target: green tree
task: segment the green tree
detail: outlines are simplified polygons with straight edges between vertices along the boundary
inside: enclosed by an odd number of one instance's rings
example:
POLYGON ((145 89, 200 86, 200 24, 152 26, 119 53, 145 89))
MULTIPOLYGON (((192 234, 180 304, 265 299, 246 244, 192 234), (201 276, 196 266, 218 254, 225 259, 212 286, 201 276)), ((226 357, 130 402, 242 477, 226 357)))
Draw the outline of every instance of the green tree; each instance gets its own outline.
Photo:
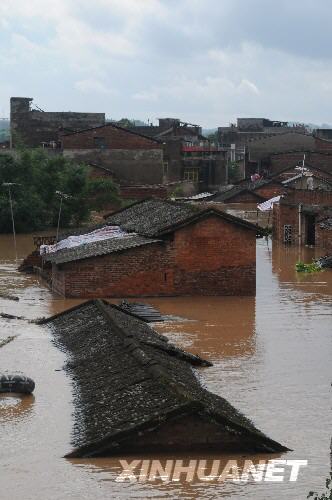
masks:
POLYGON ((103 178, 102 177, 98 178, 90 179, 88 183, 88 188, 89 202, 90 208, 98 211, 102 210, 107 207, 110 203, 115 203, 119 202, 118 193, 117 187, 110 178, 103 178))
MULTIPOLYGON (((41 149, 19 150, 14 156, 8 155, 0 155, 0 232, 11 232, 12 228, 9 202, 8 197, 8 190, 2 183, 15 183, 12 189, 14 217, 17 232, 27 232, 57 225, 60 199, 56 192, 59 191, 71 196, 63 201, 61 216, 61 226, 78 225, 87 219, 93 207, 90 202, 91 193, 93 193, 93 187, 88 177, 88 168, 83 165, 79 165, 61 156, 50 156, 41 149)), ((115 198, 114 189, 108 193, 111 199, 115 198)), ((97 199, 98 193, 94 193, 97 199)))

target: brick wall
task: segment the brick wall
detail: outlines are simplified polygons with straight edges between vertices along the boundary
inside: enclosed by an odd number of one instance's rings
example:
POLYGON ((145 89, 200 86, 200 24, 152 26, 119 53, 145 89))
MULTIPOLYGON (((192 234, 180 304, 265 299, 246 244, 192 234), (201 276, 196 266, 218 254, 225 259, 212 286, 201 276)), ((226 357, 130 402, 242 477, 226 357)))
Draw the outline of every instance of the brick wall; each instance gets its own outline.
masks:
POLYGON ((311 205, 332 206, 332 191, 314 190, 302 190, 298 189, 294 190, 288 192, 285 200, 290 203, 301 203, 311 205))
POLYGON ((163 242, 136 248, 123 252, 64 264, 57 268, 53 267, 53 290, 69 297, 123 297, 185 295, 255 295, 255 273, 256 269, 255 254, 256 239, 255 232, 222 220, 218 217, 214 216, 179 230, 171 238, 163 242))
POLYGON ((268 184, 259 188, 255 190, 255 193, 264 198, 269 199, 273 197, 278 196, 285 192, 286 188, 278 183, 272 183, 268 184))
POLYGON ((248 192, 244 192, 235 195, 231 198, 225 200, 225 203, 261 203, 262 201, 259 197, 255 195, 256 191, 255 193, 248 192))
POLYGON ((150 185, 152 186, 121 186, 120 191, 120 197, 124 199, 128 199, 137 200, 145 199, 149 197, 155 197, 163 199, 166 199, 168 195, 167 186, 156 186, 150 185))
POLYGON ((92 149, 96 148, 96 141, 101 140, 103 141, 103 146, 107 149, 130 149, 134 150, 147 149, 161 149, 163 148, 162 144, 149 138, 133 133, 127 130, 115 127, 111 125, 108 125, 80 132, 75 134, 65 135, 62 138, 62 143, 63 149, 92 149))
POLYGON ((299 222, 298 207, 296 206, 290 206, 285 204, 279 203, 281 204, 274 204, 273 209, 273 239, 284 242, 284 225, 286 224, 292 226, 292 237, 291 244, 298 243, 298 220, 299 222))
POLYGON ((315 137, 315 148, 319 151, 327 152, 331 152, 332 154, 332 141, 327 140, 323 140, 317 137, 315 137))
MULTIPOLYGON (((285 153, 275 154, 271 155, 270 163, 270 167, 269 169, 271 173, 277 173, 284 169, 288 167, 290 168, 296 166, 297 164, 302 165, 303 158, 304 152, 291 152, 289 153, 285 153)), ((311 151, 305 153, 307 163, 314 167, 322 168, 327 171, 332 173, 332 152, 319 152, 311 151)))
POLYGON ((317 246, 323 249, 327 254, 332 255, 332 231, 327 229, 324 229, 320 228, 319 223, 315 225, 316 245, 317 246))

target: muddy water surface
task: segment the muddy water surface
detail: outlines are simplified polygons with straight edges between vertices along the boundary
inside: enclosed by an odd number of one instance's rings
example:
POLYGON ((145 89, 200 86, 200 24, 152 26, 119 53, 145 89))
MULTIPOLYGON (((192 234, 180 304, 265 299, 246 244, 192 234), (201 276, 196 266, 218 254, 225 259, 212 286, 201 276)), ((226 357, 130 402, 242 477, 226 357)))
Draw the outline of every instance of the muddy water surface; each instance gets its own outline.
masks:
MULTIPOLYGON (((25 320, 0 320, 0 340, 17 334, 14 340, 0 349, 0 370, 22 370, 36 380, 35 395, 27 398, 0 396, 0 500, 42 500, 128 498, 167 498, 296 499, 305 498, 310 488, 322 489, 330 466, 329 447, 331 437, 332 325, 331 313, 332 297, 332 270, 310 275, 297 275, 293 267, 298 259, 309 261, 315 252, 310 249, 285 248, 259 239, 257 246, 257 298, 170 298, 148 300, 163 312, 179 318, 157 326, 159 331, 168 335, 174 342, 213 361, 214 367, 201 370, 200 375, 207 388, 223 396, 245 413, 266 433, 294 450, 280 458, 308 460, 308 466, 300 474, 298 482, 239 484, 195 481, 164 484, 160 481, 126 484, 115 481, 121 469, 118 459, 66 460, 61 457, 70 450, 72 399, 70 381, 62 369, 66 356, 53 346, 48 330, 25 320)), ((56 313, 79 302, 55 297, 34 277, 16 272, 11 236, 0 236, 0 292, 10 292, 21 299, 17 302, 0 298, 0 311, 31 319, 56 313)), ((31 236, 18 236, 19 257, 26 255, 31 247, 31 236)), ((230 458, 243 459, 238 457, 200 455, 180 458, 193 458, 220 459, 223 465, 230 458)), ((168 457, 154 457, 163 461, 168 457)))

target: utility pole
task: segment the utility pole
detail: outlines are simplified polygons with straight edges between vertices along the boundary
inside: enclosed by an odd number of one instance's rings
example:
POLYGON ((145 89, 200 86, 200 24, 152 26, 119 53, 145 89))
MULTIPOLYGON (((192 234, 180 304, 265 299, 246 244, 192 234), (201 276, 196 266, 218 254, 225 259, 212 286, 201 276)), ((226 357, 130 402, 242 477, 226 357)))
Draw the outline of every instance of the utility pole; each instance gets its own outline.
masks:
POLYGON ((63 199, 67 199, 71 198, 71 196, 61 192, 62 191, 56 191, 56 193, 60 198, 60 203, 58 217, 57 229, 56 238, 56 243, 58 242, 60 225, 61 213, 62 209, 62 205, 63 199))
POLYGON ((18 256, 17 258, 17 252, 16 235, 15 224, 14 220, 13 205, 12 200, 11 187, 15 185, 20 185, 16 183, 2 183, 3 187, 7 187, 8 189, 9 198, 11 213, 12 225, 14 242, 15 260, 17 265, 18 256))

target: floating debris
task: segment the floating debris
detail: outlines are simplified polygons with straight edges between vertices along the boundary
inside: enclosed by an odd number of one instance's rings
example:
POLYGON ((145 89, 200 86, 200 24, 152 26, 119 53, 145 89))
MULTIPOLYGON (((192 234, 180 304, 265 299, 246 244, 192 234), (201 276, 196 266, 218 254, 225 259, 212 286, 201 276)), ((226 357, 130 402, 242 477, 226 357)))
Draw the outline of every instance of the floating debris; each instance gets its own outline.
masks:
POLYGON ((19 316, 6 313, 0 313, 0 317, 2 317, 6 319, 12 319, 25 320, 26 318, 22 316, 19 316))
POLYGON ((19 297, 6 293, 0 292, 0 298, 16 301, 19 301, 19 297))
POLYGON ((4 373, 0 373, 0 393, 11 393, 30 394, 34 391, 35 387, 35 383, 33 380, 22 373, 21 372, 11 373, 12 374, 4 373))
POLYGON ((332 268, 332 255, 326 255, 316 260, 317 265, 321 267, 322 268, 332 268))
POLYGON ((120 308, 126 312, 128 312, 137 316, 146 322, 161 322, 166 319, 161 315, 159 311, 152 307, 151 305, 142 303, 130 303, 125 300, 123 300, 119 305, 120 308))
POLYGON ((1 348, 13 341, 17 336, 17 335, 13 336, 10 336, 2 340, 0 340, 0 348, 1 348))

